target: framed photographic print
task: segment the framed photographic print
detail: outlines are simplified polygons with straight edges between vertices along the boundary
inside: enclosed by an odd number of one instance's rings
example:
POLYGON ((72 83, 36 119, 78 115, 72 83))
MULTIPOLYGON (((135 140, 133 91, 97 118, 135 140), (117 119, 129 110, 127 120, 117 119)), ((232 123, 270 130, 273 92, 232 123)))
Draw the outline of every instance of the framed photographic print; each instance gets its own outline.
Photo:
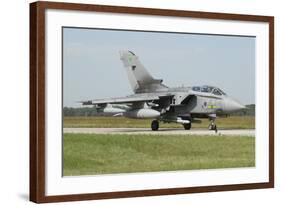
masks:
POLYGON ((274 17, 250 15, 111 6, 50 2, 36 2, 30 4, 30 200, 38 203, 83 200, 178 194, 249 189, 270 188, 274 187, 274 17))

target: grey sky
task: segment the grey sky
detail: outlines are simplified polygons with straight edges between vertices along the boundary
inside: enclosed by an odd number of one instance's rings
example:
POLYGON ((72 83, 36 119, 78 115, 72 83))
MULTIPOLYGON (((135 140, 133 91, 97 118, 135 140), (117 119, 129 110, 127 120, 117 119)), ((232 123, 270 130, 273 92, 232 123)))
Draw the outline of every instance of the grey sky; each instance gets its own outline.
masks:
POLYGON ((224 36, 170 33, 142 32, 70 28, 63 28, 63 96, 64 106, 78 107, 77 101, 109 97, 125 96, 132 93, 124 68, 119 56, 119 50, 131 50, 138 56, 140 60, 147 69, 155 78, 162 79, 164 84, 170 87, 202 85, 211 85, 218 86, 228 94, 245 104, 255 103, 255 37, 224 36))

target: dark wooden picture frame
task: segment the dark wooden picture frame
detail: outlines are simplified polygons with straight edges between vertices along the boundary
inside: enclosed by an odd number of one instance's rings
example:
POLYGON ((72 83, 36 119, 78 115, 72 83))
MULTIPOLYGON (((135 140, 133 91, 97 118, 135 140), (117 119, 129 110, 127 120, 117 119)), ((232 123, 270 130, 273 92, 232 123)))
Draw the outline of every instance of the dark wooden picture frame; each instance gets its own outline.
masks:
POLYGON ((268 16, 245 15, 188 11, 176 10, 171 10, 144 8, 125 7, 68 3, 46 2, 35 2, 30 4, 30 200, 37 203, 69 201, 113 198, 134 197, 161 195, 183 194, 190 193, 207 192, 237 190, 267 188, 274 188, 274 17, 268 16), (244 21, 257 22, 265 22, 269 24, 269 182, 211 186, 176 188, 157 189, 149 190, 137 190, 115 192, 95 193, 90 193, 67 195, 46 196, 45 191, 46 180, 45 177, 45 116, 45 52, 45 13, 47 9, 66 10, 115 13, 162 16, 173 17, 188 17, 206 19, 218 19, 244 21))

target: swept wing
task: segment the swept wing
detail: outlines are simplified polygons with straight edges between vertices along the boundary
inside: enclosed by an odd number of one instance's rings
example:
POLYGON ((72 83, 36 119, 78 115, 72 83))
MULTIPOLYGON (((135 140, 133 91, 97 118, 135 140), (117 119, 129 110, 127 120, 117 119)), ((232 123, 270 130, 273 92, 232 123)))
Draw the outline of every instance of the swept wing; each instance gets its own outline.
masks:
POLYGON ((136 94, 123 97, 109 98, 101 99, 97 99, 86 101, 84 101, 80 102, 84 105, 91 105, 110 104, 116 104, 129 103, 148 102, 154 101, 156 100, 160 100, 160 98, 165 97, 171 97, 174 95, 168 94, 160 95, 156 93, 151 94, 145 93, 147 94, 136 94))

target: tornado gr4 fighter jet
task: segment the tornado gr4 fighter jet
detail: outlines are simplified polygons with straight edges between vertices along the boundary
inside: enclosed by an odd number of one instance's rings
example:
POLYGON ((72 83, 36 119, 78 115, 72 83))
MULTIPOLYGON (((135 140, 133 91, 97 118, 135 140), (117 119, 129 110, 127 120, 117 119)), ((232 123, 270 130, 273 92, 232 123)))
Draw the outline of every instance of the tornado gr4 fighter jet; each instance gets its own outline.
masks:
POLYGON ((216 116, 226 116, 230 113, 244 108, 246 107, 229 96, 219 88, 209 85, 188 87, 170 88, 163 84, 163 80, 159 79, 154 79, 141 63, 136 55, 131 51, 121 51, 120 56, 126 70, 130 84, 133 90, 134 94, 123 97, 82 101, 82 105, 95 105, 97 109, 106 113, 112 113, 113 116, 124 116, 130 118, 152 118, 151 129, 155 131, 159 129, 159 122, 169 123, 173 122, 182 124, 185 130, 190 130, 193 122, 197 122, 199 118, 209 118, 210 121, 209 130, 218 130, 215 122, 216 116))

